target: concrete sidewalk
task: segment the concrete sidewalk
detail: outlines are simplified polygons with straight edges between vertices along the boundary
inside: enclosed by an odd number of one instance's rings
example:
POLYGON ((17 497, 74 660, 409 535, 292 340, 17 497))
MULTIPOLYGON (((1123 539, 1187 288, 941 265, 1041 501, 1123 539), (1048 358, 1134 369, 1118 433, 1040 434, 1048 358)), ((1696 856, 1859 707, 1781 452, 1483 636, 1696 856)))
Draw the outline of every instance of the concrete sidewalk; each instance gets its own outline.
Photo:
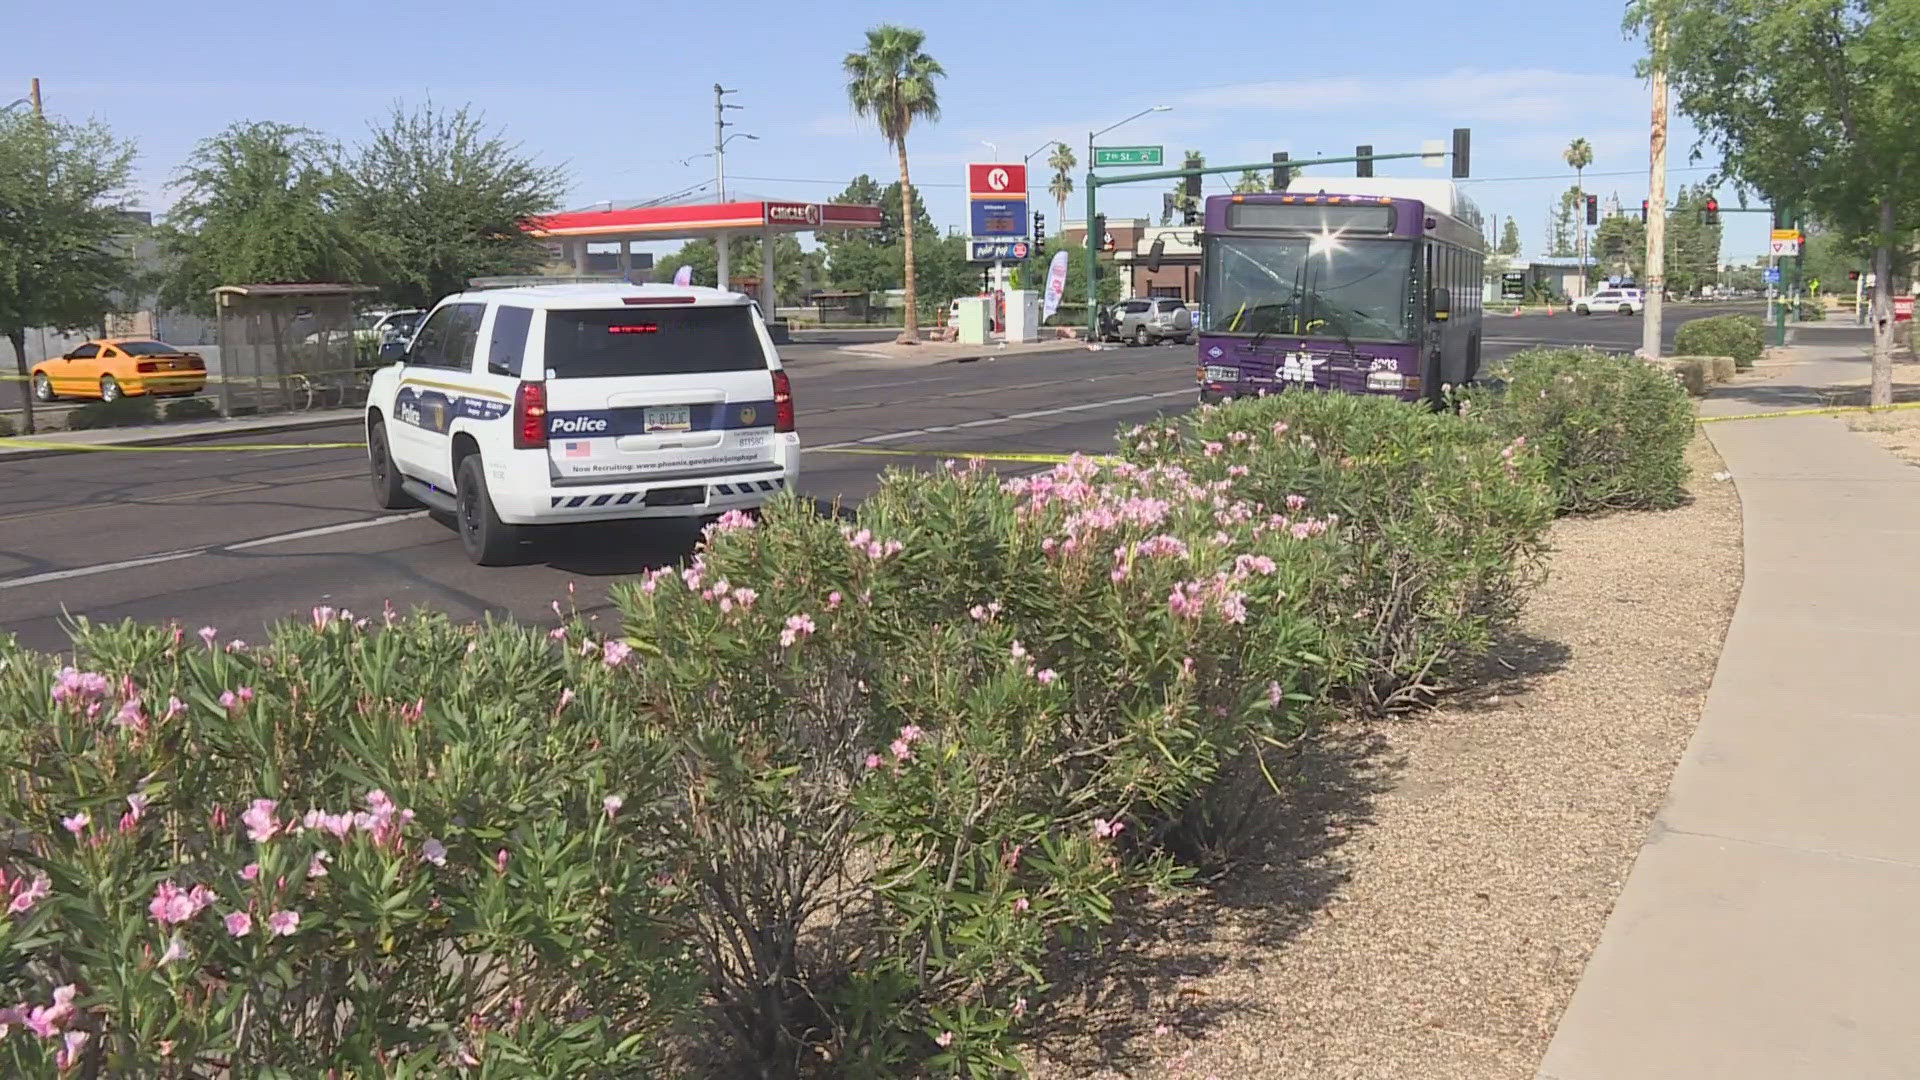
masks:
MULTIPOLYGON (((1703 716, 1540 1069, 1542 1080, 1750 1080, 1920 1077, 1920 831, 1920 694, 1912 674, 1920 662, 1920 470, 1901 462, 1830 416, 1729 421, 1706 427, 1739 488, 1743 507, 1746 577, 1703 716)), ((1770 383, 1722 388, 1704 404, 1703 414, 1735 415, 1819 403, 1821 388, 1862 377, 1868 364, 1857 349, 1802 348, 1803 361, 1770 383)))

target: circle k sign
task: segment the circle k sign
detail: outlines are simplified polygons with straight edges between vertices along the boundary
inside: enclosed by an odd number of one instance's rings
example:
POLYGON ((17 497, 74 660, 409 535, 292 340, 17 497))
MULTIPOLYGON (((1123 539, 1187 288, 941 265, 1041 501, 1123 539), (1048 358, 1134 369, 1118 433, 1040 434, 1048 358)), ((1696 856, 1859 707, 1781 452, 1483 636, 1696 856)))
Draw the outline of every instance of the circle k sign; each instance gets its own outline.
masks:
POLYGON ((1026 165, 1018 163, 976 163, 968 165, 968 192, 970 196, 1017 199, 1026 197, 1028 176, 1026 165))

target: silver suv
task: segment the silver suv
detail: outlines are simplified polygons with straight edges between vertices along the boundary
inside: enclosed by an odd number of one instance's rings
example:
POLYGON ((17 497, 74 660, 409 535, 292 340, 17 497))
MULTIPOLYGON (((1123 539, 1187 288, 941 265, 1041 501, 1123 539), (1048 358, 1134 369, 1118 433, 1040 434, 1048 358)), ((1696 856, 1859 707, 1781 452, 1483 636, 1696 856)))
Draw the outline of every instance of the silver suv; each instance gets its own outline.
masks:
POLYGON ((1164 341, 1191 342, 1193 318, 1184 301, 1176 298, 1132 298, 1113 307, 1110 334, 1117 340, 1143 345, 1164 341))

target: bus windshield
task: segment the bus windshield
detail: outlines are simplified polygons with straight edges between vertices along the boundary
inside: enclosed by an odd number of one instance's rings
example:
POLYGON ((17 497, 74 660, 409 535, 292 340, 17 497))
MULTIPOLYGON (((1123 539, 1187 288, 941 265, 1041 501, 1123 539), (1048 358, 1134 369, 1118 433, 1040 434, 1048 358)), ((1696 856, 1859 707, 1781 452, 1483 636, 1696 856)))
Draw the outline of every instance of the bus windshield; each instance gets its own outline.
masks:
POLYGON ((1322 236, 1209 236, 1205 272, 1205 332, 1252 335, 1261 334, 1320 336, 1380 342, 1409 341, 1414 245, 1409 239, 1341 239, 1322 236))

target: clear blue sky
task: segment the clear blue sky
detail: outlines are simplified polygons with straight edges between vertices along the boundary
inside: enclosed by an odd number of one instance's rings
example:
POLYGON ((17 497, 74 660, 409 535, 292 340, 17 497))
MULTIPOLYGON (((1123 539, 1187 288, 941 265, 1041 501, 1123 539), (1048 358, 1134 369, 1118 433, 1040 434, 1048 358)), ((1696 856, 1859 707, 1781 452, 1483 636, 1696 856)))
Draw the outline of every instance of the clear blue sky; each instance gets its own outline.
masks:
MULTIPOLYGON (((1087 133, 1152 104, 1174 105, 1101 139, 1204 151, 1212 164, 1350 153, 1357 143, 1408 151, 1461 125, 1474 129, 1472 196, 1490 213, 1517 216, 1528 255, 1543 248, 1548 209, 1572 180, 1559 154, 1571 138, 1584 135, 1596 149, 1588 188, 1635 211, 1646 190, 1648 94, 1631 69, 1641 47, 1617 32, 1617 11, 1496 0, 1459 8, 1390 0, 1359 7, 1209 0, 1173 6, 1137 2, 998 4, 575 3, 431 5, 350 0, 269 16, 276 5, 102 1, 14 8, 0 74, 1 99, 25 94, 28 76, 41 76, 49 110, 74 118, 97 117, 138 142, 140 203, 160 212, 172 201, 164 187, 195 142, 240 119, 295 122, 350 141, 398 100, 472 103, 540 159, 567 164, 572 181, 567 205, 649 198, 712 178, 711 158, 679 163, 712 147, 712 83, 738 88, 737 130, 760 136, 728 147, 729 190, 743 195, 827 199, 857 173, 896 179, 896 162, 873 128, 855 121, 846 104, 839 62, 872 24, 895 20, 927 31, 927 48, 945 67, 942 119, 909 136, 910 159, 937 223, 961 222, 963 163, 993 155, 1016 158, 1057 137, 1084 153, 1087 133)), ((1102 209, 1113 215, 1157 216, 1162 185, 1102 189, 1102 209)), ((1722 257, 1743 260, 1766 250, 1763 215, 1731 215, 1722 257)), ((1686 160, 1693 133, 1676 117, 1670 186, 1705 175, 1686 160)), ((1381 164, 1381 174, 1444 175, 1410 163, 1381 164)), ((1079 192, 1067 214, 1082 215, 1079 192)))

